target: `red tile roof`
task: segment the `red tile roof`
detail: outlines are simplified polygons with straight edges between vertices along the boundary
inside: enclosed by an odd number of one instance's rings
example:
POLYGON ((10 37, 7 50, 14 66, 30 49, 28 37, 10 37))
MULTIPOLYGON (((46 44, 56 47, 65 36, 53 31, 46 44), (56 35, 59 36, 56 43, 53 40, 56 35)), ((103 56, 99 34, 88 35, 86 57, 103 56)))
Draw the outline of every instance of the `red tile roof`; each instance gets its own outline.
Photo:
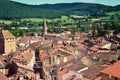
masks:
POLYGON ((116 77, 120 78, 120 61, 117 62, 113 65, 106 68, 101 71, 102 73, 110 75, 116 77))
POLYGON ((74 60, 74 56, 72 55, 68 56, 67 57, 68 62, 69 61, 73 61, 74 60))
POLYGON ((90 50, 94 51, 98 51, 100 47, 101 46, 95 45, 94 46, 89 48, 90 50))
POLYGON ((26 65, 23 65, 17 62, 14 63, 20 68, 28 70, 33 72, 34 70, 30 67, 26 65))
POLYGON ((50 57, 48 53, 44 53, 41 55, 41 59, 46 59, 50 57))
POLYGON ((41 60, 49 58, 50 56, 46 50, 42 50, 38 51, 40 52, 39 56, 41 59, 41 60))
POLYGON ((13 57, 13 60, 19 62, 22 60, 23 61, 30 61, 34 55, 36 53, 32 50, 28 50, 27 52, 27 50, 23 52, 22 55, 17 55, 13 57))
POLYGON ((109 53, 111 51, 109 50, 99 50, 96 52, 105 53, 109 53))
POLYGON ((60 48, 65 46, 62 44, 53 44, 53 48, 60 48))
POLYGON ((85 47, 85 45, 83 44, 79 44, 78 47, 80 49, 84 49, 85 47))
POLYGON ((74 75, 71 76, 66 79, 67 80, 73 80, 74 76, 74 75))
POLYGON ((27 41, 31 39, 33 37, 29 36, 24 36, 23 38, 22 36, 20 40, 23 41, 21 40, 27 41))
POLYGON ((67 72, 68 74, 68 69, 64 68, 66 69, 61 70, 63 71, 58 72, 58 75, 61 76, 66 74, 67 72))

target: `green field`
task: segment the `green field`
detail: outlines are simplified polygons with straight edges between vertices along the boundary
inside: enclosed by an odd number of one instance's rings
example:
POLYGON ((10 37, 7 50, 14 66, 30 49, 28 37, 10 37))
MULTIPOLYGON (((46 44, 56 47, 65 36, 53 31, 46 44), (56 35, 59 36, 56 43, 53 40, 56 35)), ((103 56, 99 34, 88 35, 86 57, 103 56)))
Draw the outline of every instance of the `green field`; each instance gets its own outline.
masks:
MULTIPOLYGON (((60 18, 50 19, 46 19, 47 22, 53 22, 51 21, 55 22, 60 21, 63 23, 72 23, 73 21, 74 20, 67 16, 61 16, 60 18)), ((21 19, 21 21, 25 21, 26 19, 26 21, 37 22, 38 23, 39 22, 43 22, 43 19, 41 18, 23 18, 25 19, 21 19)))
POLYGON ((116 19, 116 18, 120 17, 120 11, 114 11, 106 13, 107 16, 103 17, 100 17, 101 21, 115 21, 116 19))
POLYGON ((9 20, 8 20, 0 20, 0 24, 1 23, 9 24, 13 22, 9 20))
POLYGON ((99 19, 104 20, 110 20, 110 16, 105 16, 107 17, 102 17, 99 19))
MULTIPOLYGON (((25 19, 21 19, 21 21, 25 21, 38 22, 43 22, 43 19, 41 18, 23 18, 25 19)), ((45 19, 49 22, 52 20, 49 19, 45 19)))
POLYGON ((117 14, 119 14, 120 16, 120 11, 115 11, 111 12, 108 12, 107 15, 111 16, 117 14))
MULTIPOLYGON (((48 19, 46 17, 46 21, 51 24, 56 25, 62 25, 73 24, 75 22, 71 17, 67 16, 64 16, 64 15, 58 18, 50 19, 48 19)), ((0 20, 0 23, 8 24, 8 25, 14 22, 16 22, 24 24, 24 21, 30 21, 32 24, 37 23, 37 24, 40 23, 41 24, 42 23, 44 19, 42 18, 24 18, 18 21, 19 20, 0 20)))

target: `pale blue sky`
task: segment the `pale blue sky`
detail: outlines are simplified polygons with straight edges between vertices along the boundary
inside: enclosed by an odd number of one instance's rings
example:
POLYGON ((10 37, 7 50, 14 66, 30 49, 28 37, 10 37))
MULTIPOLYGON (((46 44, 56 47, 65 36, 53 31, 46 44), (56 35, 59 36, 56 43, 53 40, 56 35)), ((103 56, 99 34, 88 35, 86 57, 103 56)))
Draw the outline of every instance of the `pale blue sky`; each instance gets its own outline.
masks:
POLYGON ((40 4, 44 4, 49 3, 49 4, 62 3, 67 3, 80 2, 94 3, 97 3, 109 5, 116 6, 114 5, 119 5, 120 4, 120 0, 11 0, 14 1, 19 2, 27 4, 38 4, 36 5, 40 4))

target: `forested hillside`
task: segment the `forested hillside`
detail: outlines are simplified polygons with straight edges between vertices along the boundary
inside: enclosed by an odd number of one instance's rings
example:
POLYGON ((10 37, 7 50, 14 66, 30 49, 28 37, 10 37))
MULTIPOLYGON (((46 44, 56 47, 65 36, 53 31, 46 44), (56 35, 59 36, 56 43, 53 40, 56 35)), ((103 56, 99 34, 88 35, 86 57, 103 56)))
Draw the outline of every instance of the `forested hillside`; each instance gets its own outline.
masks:
POLYGON ((15 2, 8 0, 0 0, 0 19, 8 19, 6 20, 17 18, 44 18, 42 17, 51 18, 60 17, 62 15, 69 15, 73 14, 80 15, 87 15, 85 14, 89 15, 88 14, 92 16, 97 16, 97 17, 101 16, 105 16, 105 12, 114 11, 118 11, 120 10, 120 6, 119 5, 117 6, 110 6, 98 4, 86 3, 68 3, 52 4, 36 5, 29 5, 15 2))
POLYGON ((90 14, 94 16, 98 15, 101 16, 103 15, 103 17, 105 12, 115 11, 119 11, 120 10, 120 6, 119 5, 117 6, 111 6, 99 4, 87 3, 61 3, 59 4, 50 4, 38 5, 34 5, 34 7, 36 7, 44 9, 54 10, 63 11, 67 14, 75 14, 79 15, 90 14))
POLYGON ((41 17, 41 18, 46 17, 50 18, 57 17, 58 17, 62 14, 60 12, 53 10, 49 10, 37 8, 35 8, 29 5, 19 3, 10 1, 8 0, 0 0, 0 18, 3 19, 8 19, 21 18, 38 17, 38 18, 41 17))

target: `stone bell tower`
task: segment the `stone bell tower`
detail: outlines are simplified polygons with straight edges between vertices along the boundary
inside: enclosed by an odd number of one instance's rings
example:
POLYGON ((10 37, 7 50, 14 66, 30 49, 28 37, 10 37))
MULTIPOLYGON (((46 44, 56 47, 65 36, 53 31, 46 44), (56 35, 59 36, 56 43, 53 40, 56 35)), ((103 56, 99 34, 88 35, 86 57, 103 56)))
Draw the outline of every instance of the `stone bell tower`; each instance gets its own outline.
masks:
POLYGON ((43 35, 47 34, 47 26, 45 18, 43 21, 43 35))

